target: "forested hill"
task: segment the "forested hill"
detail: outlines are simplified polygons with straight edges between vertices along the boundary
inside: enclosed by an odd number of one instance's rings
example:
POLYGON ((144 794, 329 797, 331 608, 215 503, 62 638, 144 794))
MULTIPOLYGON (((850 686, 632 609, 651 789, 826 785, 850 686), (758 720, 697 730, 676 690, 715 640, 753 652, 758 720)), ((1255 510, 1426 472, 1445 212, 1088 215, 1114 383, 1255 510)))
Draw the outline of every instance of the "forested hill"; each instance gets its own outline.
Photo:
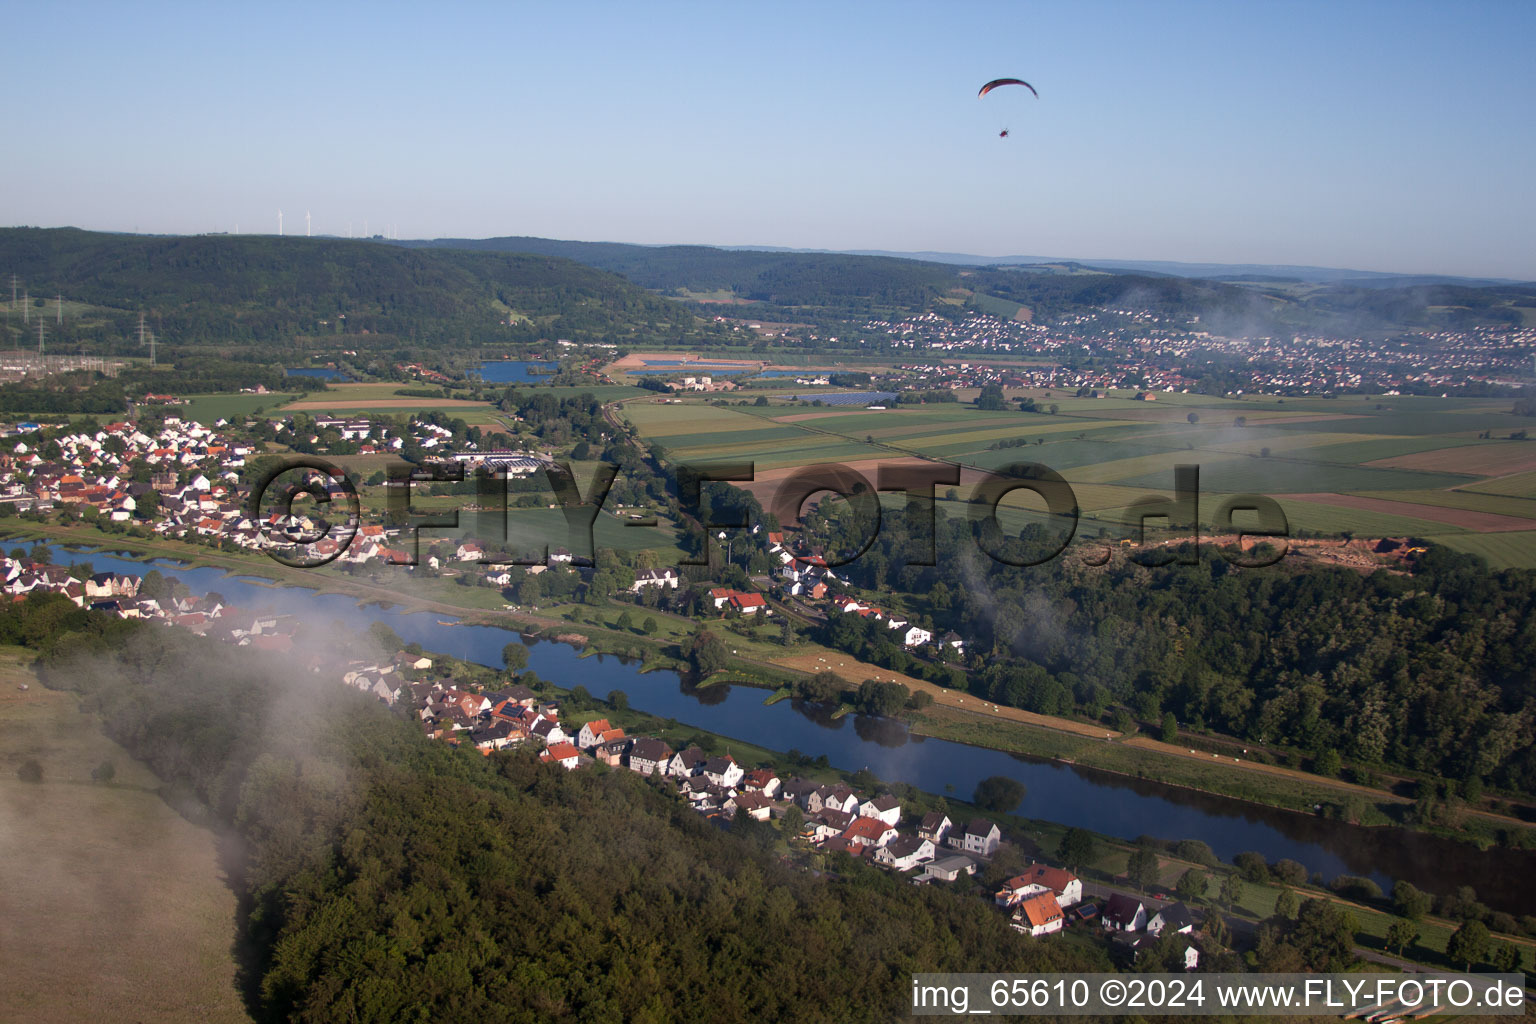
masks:
POLYGON ((622 275, 639 286, 674 296, 727 294, 741 300, 791 307, 823 307, 843 309, 899 308, 921 311, 958 284, 958 267, 893 257, 728 250, 696 245, 655 246, 567 241, 529 237, 504 237, 487 239, 441 239, 400 244, 421 247, 528 253, 566 258, 622 275))
POLYGON ((16 275, 35 300, 62 295, 67 302, 91 305, 105 339, 135 331, 140 311, 149 314, 158 333, 181 342, 288 340, 300 335, 369 333, 425 341, 500 339, 525 342, 555 336, 583 340, 671 339, 709 333, 687 308, 650 293, 613 274, 554 256, 450 250, 415 250, 373 241, 294 237, 216 235, 171 237, 104 234, 70 229, 0 229, 0 267, 16 275))
POLYGON ((639 286, 668 296, 733 300, 763 306, 749 315, 772 316, 773 310, 830 314, 917 312, 982 293, 1028 306, 1039 318, 1116 308, 1198 320, 1216 332, 1262 335, 1289 331, 1393 332, 1407 329, 1521 323, 1520 307, 1536 307, 1536 287, 1525 285, 1470 286, 1451 282, 1429 282, 1396 288, 1355 281, 1310 285, 1292 281, 1260 279, 1230 282, 1151 273, 1117 272, 1073 264, 996 267, 973 267, 892 256, 722 249, 705 246, 648 246, 511 236, 485 239, 441 239, 395 243, 406 247, 525 253, 566 258, 622 275, 639 286))
POLYGON ((888 1021, 906 1015, 913 970, 1067 971, 1105 969, 1101 957, 1077 947, 1023 937, 988 902, 910 883, 849 861, 838 875, 819 877, 783 864, 770 848, 777 829, 753 822, 723 832, 656 785, 628 771, 566 771, 525 752, 487 756, 423 738, 414 723, 292 659, 77 609, 51 594, 0 609, 0 641, 26 644, 41 653, 44 682, 78 692, 109 733, 163 777, 175 802, 238 831, 247 855, 237 874, 248 898, 246 979, 257 1021, 722 1022, 888 1021))

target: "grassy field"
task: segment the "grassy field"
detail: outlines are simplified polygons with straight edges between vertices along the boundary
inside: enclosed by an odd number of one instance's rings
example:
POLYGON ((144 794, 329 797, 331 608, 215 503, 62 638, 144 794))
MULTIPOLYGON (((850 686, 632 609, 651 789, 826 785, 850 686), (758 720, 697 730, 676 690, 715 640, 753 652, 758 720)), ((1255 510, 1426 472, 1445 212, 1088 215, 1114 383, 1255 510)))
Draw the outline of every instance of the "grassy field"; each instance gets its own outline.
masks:
POLYGON ((4 969, 0 971, 0 1020, 36 1022, 106 1021, 239 1022, 250 1020, 235 987, 236 899, 224 883, 215 836, 180 817, 157 793, 158 779, 102 735, 93 719, 79 711, 74 696, 42 688, 23 665, 24 651, 0 647, 0 845, 0 862, 5 864, 12 883, 0 887, 0 949, 4 949, 4 969), (29 758, 44 766, 42 783, 20 782, 15 768, 29 758), (110 785, 91 782, 91 770, 104 761, 112 761, 117 775, 110 785))
POLYGON ((1536 531, 1486 534, 1463 533, 1455 534, 1438 533, 1425 535, 1429 539, 1457 550, 1485 558, 1492 569, 1507 569, 1511 568, 1536 569, 1536 531))
MULTIPOLYGON (((1536 497, 1536 444, 1480 439, 1478 434, 1520 426, 1506 399, 1447 399, 1392 396, 1287 399, 1246 396, 1230 398, 1159 393, 1155 402, 1135 401, 1130 392, 1114 392, 1106 399, 1077 398, 1057 390, 1010 391, 1059 408, 1057 414, 981 411, 967 404, 943 403, 878 411, 776 405, 737 407, 633 403, 625 410, 643 436, 655 439, 679 460, 752 459, 762 478, 807 463, 864 460, 870 472, 879 461, 909 454, 991 471, 1019 462, 1037 462, 1058 471, 1072 484, 1086 517, 1115 528, 1138 496, 1171 492, 1174 466, 1199 466, 1202 519, 1207 523, 1228 494, 1259 494, 1279 498, 1294 529, 1334 534, 1495 538, 1458 546, 1486 553, 1496 565, 1536 565, 1536 545, 1520 522, 1534 512, 1522 499, 1536 497), (997 449, 996 442, 1019 439, 1033 443, 997 449)), ((1007 526, 1030 521, 1027 512, 1004 518, 1007 526)), ((970 477, 959 493, 968 496, 970 477)))
POLYGON ((187 404, 182 407, 182 415, 210 426, 219 419, 231 419, 252 415, 258 408, 273 414, 282 406, 299 398, 300 394, 288 393, 250 394, 221 394, 177 396, 186 398, 187 404))
POLYGON ((1298 500, 1282 497, 1279 501, 1293 530, 1305 530, 1333 535, 1350 532, 1358 536, 1420 536, 1459 533, 1458 529, 1443 523, 1375 511, 1355 509, 1313 501, 1298 500))
POLYGON ((1468 485, 1464 490, 1530 498, 1536 498, 1536 472, 1528 472, 1493 478, 1468 485))

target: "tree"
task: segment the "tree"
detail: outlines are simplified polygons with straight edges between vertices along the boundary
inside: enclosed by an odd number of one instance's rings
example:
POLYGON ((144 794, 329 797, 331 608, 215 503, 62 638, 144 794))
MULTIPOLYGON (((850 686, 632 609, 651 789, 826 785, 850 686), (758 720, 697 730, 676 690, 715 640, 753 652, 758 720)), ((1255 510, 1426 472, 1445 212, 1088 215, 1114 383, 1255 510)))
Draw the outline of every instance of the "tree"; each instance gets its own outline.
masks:
POLYGON ((1314 770, 1317 774, 1329 777, 1337 777, 1342 766, 1342 762, 1338 751, 1332 748, 1327 748, 1318 755, 1314 762, 1314 770))
POLYGON ((1285 889, 1277 897, 1275 904, 1275 914, 1282 917, 1294 919, 1298 913, 1300 901, 1296 893, 1290 889, 1285 889))
POLYGON ((1219 894, 1222 902, 1232 909, 1241 901, 1243 894, 1243 880, 1238 874, 1229 874, 1224 877, 1219 894))
POLYGON ((1209 881, 1205 873, 1197 869, 1191 868, 1184 872, 1178 880, 1175 889, 1180 898, 1189 901, 1202 897, 1208 891, 1209 881))
POLYGON ((1432 908, 1433 897, 1429 894, 1421 891, 1407 881, 1400 880, 1392 887, 1393 912, 1411 921, 1420 921, 1432 908))
POLYGON ((1161 737, 1164 742, 1169 743, 1177 742, 1178 734, 1178 727, 1176 718, 1172 710, 1164 713, 1161 724, 1161 737))
POLYGON ((405 641, 386 623, 377 621, 370 624, 367 631, 369 637, 383 650, 393 653, 403 649, 405 641))
POLYGON ((1255 851, 1245 851, 1237 854, 1234 858, 1233 862, 1245 880, 1257 884, 1265 883, 1270 876, 1267 862, 1262 854, 1255 851))
POLYGON ((43 779, 44 773, 42 765, 36 759, 27 759, 21 763, 17 770, 17 776, 20 781, 32 783, 40 783, 43 779))
POLYGON ((1077 870, 1091 863, 1094 858, 1096 843, 1092 833, 1082 828, 1070 828, 1063 836, 1058 849, 1058 856, 1070 869, 1077 870))
POLYGON ((986 891, 995 891, 1009 879, 1022 874, 1030 867, 1031 861, 1017 845, 1005 843, 1000 846, 995 855, 982 871, 980 878, 986 891))
POLYGON ((1486 926, 1480 921, 1473 920, 1465 922, 1455 931, 1447 942, 1446 957, 1453 962, 1462 962, 1465 966, 1465 970, 1470 971, 1473 963, 1478 963, 1484 960, 1490 952, 1491 936, 1486 926))
POLYGON ((515 672, 526 668, 529 658, 529 653, 527 648, 521 644, 513 642, 503 646, 502 657, 505 667, 510 671, 515 672))
POLYGON ((633 630, 633 619, 628 609, 621 612, 616 621, 615 628, 619 630, 628 632, 633 630))
POLYGON ((607 702, 614 710, 619 711, 627 710, 629 706, 627 695, 624 691, 617 689, 610 691, 607 697, 607 702))
POLYGON ((988 384, 982 388, 975 402, 976 409, 991 411, 1000 411, 1006 408, 1006 403, 1002 386, 995 384, 988 384))
POLYGON ((109 783, 114 780, 116 772, 115 766, 111 760, 105 760, 92 769, 91 776, 93 781, 104 783, 109 783))
POLYGON ((1194 412, 1190 412, 1186 418, 1191 425, 1199 423, 1199 415, 1194 412))
POLYGON ((973 794, 973 801, 980 809, 1001 813, 1012 813, 1026 796, 1026 787, 1016 780, 1005 776, 991 776, 978 783, 973 794))
POLYGON ((1523 966, 1523 957, 1519 947, 1511 943, 1502 943, 1495 948, 1490 959, 1491 964, 1496 972, 1503 973, 1519 973, 1523 966))
POLYGON ((793 836, 799 834, 803 827, 804 819, 801 809, 796 805, 791 803, 781 819, 784 831, 787 835, 793 836))
POLYGON ((1230 947, 1231 943, 1231 934, 1223 916, 1213 908, 1206 916, 1203 926, 1204 934, 1208 941, 1218 949, 1230 947))
POLYGON ((710 630, 701 627, 691 636, 687 649, 688 659, 700 677, 706 677, 726 668, 729 656, 728 651, 720 637, 710 630))
POLYGON ((1286 858, 1282 858, 1274 864, 1272 869, 1274 876, 1284 883, 1293 886, 1302 885, 1306 883, 1308 876, 1305 866, 1296 861, 1286 858))
POLYGON ((1385 946, 1389 951, 1393 951, 1400 955, 1419 938, 1419 928, 1412 922, 1405 920, 1396 920, 1389 926, 1385 939, 1385 946))
POLYGON ((1358 923, 1351 913, 1328 899, 1307 899, 1300 908, 1295 929, 1290 938, 1310 970, 1338 972, 1347 969, 1354 961, 1353 952, 1358 923))
POLYGON ((644 634, 653 635, 659 630, 659 625, 653 616, 647 616, 640 626, 644 634))
POLYGON ((906 686, 898 683, 886 682, 870 679, 863 682, 858 689, 857 702, 860 709, 867 714, 883 717, 890 717, 904 707, 910 694, 906 686))
POLYGON ((1142 847, 1133 852, 1128 860, 1127 877, 1144 892, 1159 881, 1160 863, 1155 851, 1142 847))

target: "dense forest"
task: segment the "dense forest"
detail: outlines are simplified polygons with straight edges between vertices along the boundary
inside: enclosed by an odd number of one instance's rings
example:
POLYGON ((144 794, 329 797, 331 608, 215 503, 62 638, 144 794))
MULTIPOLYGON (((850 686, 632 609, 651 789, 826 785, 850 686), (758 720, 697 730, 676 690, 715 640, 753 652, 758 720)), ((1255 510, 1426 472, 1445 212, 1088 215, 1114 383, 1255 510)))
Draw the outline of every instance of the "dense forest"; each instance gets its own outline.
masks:
POLYGON ((850 863, 845 875, 816 877, 783 864, 767 850, 768 826, 722 831, 640 777, 621 771, 566 772, 523 753, 483 756, 422 738, 410 722, 299 663, 165 629, 83 612, 51 595, 0 608, 0 641, 34 647, 46 684, 79 692, 112 736, 155 769, 185 812, 237 830, 247 851, 243 867, 246 976, 256 1019, 276 1021, 885 1021, 904 1012, 913 970, 1061 971, 1107 969, 1092 955, 1019 935, 987 903, 908 883, 850 863))
MULTIPOLYGON (((159 237, 16 228, 0 230, 0 261, 36 295, 57 295, 95 307, 86 316, 95 326, 76 342, 137 341, 138 314, 145 311, 159 337, 180 344, 244 342, 290 345, 297 336, 347 336, 351 345, 361 335, 444 342, 472 340, 529 343, 545 338, 619 342, 634 338, 706 341, 716 333, 682 306, 651 294, 609 273, 556 257, 462 251, 418 251, 372 241, 270 236, 221 236, 159 237)), ((72 324, 66 338, 88 329, 72 324)))
POLYGON ((401 243, 412 247, 540 254, 573 260, 619 274, 642 287, 671 296, 726 292, 751 306, 729 308, 732 315, 805 317, 813 312, 851 316, 893 311, 920 312, 957 291, 977 293, 976 307, 987 308, 986 297, 1001 298, 1030 308, 1038 319, 1108 307, 1153 312, 1176 317, 1199 317, 1202 325, 1219 332, 1265 334, 1286 330, 1331 330, 1391 332, 1414 328, 1522 323, 1517 304, 1536 304, 1536 287, 1507 285, 1475 287, 1442 282, 1383 288, 1347 281, 1319 286, 1302 294, 1272 287, 1273 282, 1236 283, 1159 274, 1100 271, 1074 265, 1062 265, 974 267, 889 256, 720 249, 703 246, 653 246, 565 241, 526 236, 483 239, 442 239, 401 243))
MULTIPOLYGON (((835 334, 843 345, 878 350, 886 336, 860 328, 866 320, 930 311, 950 316, 1027 307, 1037 319, 1114 309, 1152 312, 1221 333, 1261 335, 1292 331, 1345 329, 1384 336, 1410 329, 1518 323, 1520 305, 1536 305, 1536 289, 1520 286, 1471 287, 1446 283, 1382 289, 1343 283, 1297 291, 1269 282, 1238 283, 1060 267, 969 267, 895 257, 569 242, 535 238, 453 239, 404 243, 326 238, 212 235, 177 237, 102 234, 69 229, 0 229, 0 260, 30 293, 38 318, 49 312, 45 297, 62 296, 71 307, 64 323, 46 325, 52 352, 140 354, 139 313, 157 338, 180 348, 211 345, 227 358, 241 351, 273 364, 325 349, 419 351, 420 346, 529 346, 555 338, 608 343, 711 347, 766 343, 713 322, 716 314, 806 323, 825 348, 835 334), (728 306, 681 301, 703 296, 731 298, 728 306)), ((23 345, 34 340, 12 316, 0 344, 23 345)))
MULTIPOLYGON (((989 700, 1047 714, 1083 713, 1098 719, 1114 706, 1128 707, 1141 723, 1159 723, 1167 713, 1184 727, 1297 749, 1334 773, 1345 759, 1363 772, 1398 769, 1449 779, 1451 793, 1470 798, 1489 786, 1536 797, 1536 749, 1528 742, 1536 722, 1536 571, 1491 571, 1481 559, 1435 547, 1407 573, 1279 566, 1236 569, 1207 546, 1197 564, 1148 567, 1126 559, 1098 569, 1073 558, 1053 558, 1039 565, 1012 565, 982 552, 992 550, 1017 563, 1044 557, 1057 546, 1037 524, 1010 538, 965 519, 937 516, 937 565, 914 565, 926 551, 927 529, 913 533, 906 513, 887 514, 867 551, 837 571, 856 586, 890 594, 940 631, 952 629, 967 639, 972 671, 969 685, 989 700)), ((958 672, 913 661, 878 623, 856 616, 833 616, 820 633, 831 645, 899 670, 925 672, 951 686, 965 684, 958 672)), ((807 518, 807 528, 833 552, 857 552, 872 532, 854 504, 834 501, 807 518)), ((758 551, 735 556, 746 571, 761 571, 758 551)), ((1440 808, 1428 798, 1415 809, 1432 823, 1440 808)))

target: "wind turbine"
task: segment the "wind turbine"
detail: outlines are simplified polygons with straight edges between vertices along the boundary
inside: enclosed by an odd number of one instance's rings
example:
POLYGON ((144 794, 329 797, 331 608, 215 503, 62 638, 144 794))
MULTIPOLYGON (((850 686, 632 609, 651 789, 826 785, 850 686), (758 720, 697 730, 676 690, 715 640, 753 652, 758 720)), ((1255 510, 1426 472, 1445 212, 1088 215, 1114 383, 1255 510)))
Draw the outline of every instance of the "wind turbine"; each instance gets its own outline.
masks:
POLYGON ((311 237, 311 221, 310 212, 306 211, 305 221, 306 219, 306 237, 311 237))
POLYGON ((283 236, 283 212, 280 208, 278 211, 278 218, 279 236, 283 236))

